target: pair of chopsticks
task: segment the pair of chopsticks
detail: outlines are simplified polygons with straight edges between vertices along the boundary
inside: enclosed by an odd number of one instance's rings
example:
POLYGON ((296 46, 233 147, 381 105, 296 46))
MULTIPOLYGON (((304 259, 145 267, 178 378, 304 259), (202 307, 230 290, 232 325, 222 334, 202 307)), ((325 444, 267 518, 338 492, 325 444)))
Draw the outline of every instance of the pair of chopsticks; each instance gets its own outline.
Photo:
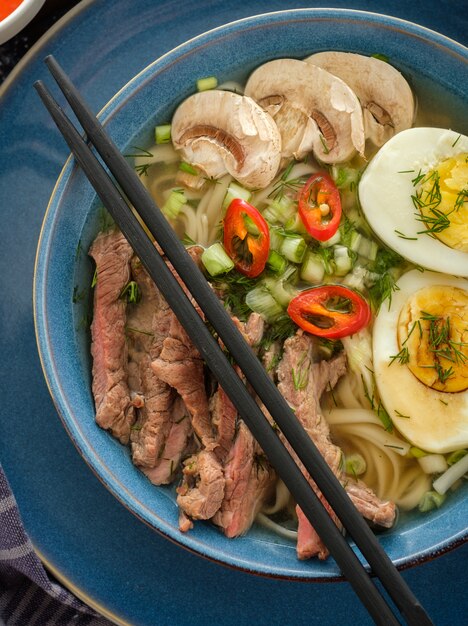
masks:
POLYGON ((349 581, 376 624, 389 626, 401 623, 394 613, 395 605, 408 625, 421 626, 433 624, 430 619, 397 570, 366 523, 357 511, 343 488, 242 336, 219 300, 134 172, 55 59, 50 55, 45 62, 86 133, 87 139, 94 147, 118 184, 118 188, 90 147, 50 94, 42 81, 37 81, 34 86, 93 187, 185 329, 196 347, 301 508, 328 548, 344 575, 349 581), (322 503, 221 349, 127 203, 131 204, 155 239, 254 390, 353 540, 394 603, 392 607, 330 517, 322 503))

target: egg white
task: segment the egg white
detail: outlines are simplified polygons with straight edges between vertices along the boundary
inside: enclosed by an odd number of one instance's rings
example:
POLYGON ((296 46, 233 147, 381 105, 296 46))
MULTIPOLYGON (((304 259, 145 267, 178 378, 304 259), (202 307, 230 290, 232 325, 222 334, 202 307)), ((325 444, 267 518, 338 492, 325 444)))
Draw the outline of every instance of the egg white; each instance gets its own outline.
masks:
POLYGON ((463 279, 432 272, 413 270, 403 275, 397 283, 398 290, 394 292, 390 306, 384 302, 375 320, 373 331, 373 363, 376 383, 381 401, 399 431, 414 445, 429 452, 440 453, 448 452, 468 446, 468 390, 456 393, 445 393, 434 390, 419 381, 412 373, 407 366, 396 361, 391 364, 391 357, 399 353, 397 330, 400 313, 408 299, 417 291, 425 287, 444 285, 456 287, 468 291, 468 281, 463 279))
POLYGON ((434 128, 412 128, 398 133, 385 144, 371 161, 364 172, 359 185, 359 198, 364 215, 377 236, 391 248, 410 261, 425 268, 458 276, 468 277, 468 253, 451 248, 427 234, 417 234, 425 229, 424 224, 416 219, 416 210, 410 197, 416 193, 412 181, 421 171, 425 173, 442 161, 457 154, 468 152, 468 137, 450 130, 434 128), (399 233, 410 238, 405 240, 399 233))

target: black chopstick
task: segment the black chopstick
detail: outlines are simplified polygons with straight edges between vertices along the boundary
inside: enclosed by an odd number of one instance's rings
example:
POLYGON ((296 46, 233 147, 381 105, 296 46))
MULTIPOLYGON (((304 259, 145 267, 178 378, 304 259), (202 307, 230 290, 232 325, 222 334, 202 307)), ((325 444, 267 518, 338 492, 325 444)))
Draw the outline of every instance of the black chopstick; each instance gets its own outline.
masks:
MULTIPOLYGON (((101 126, 83 104, 76 91, 53 59, 48 59, 48 65, 80 120, 87 133, 127 195, 157 239, 188 288, 194 296, 257 392, 324 494, 366 558, 409 623, 420 624, 431 623, 424 611, 405 584, 376 539, 358 513, 309 438, 298 423, 274 385, 265 374, 262 366, 242 339, 239 346, 239 334, 222 306, 209 288, 203 275, 198 271, 162 215, 156 208, 131 168, 106 136, 101 126)), ((331 544, 326 538, 325 531, 320 529, 315 512, 312 523, 331 549, 331 544)), ((330 549, 345 575, 349 577, 333 550, 330 549)), ((246 422, 256 437, 255 427, 247 417, 246 422)), ((208 362, 208 357, 201 346, 200 353, 208 362)), ((225 373, 221 381, 226 389, 225 373)), ((267 430, 271 430, 262 414, 267 430)), ((307 515, 306 509, 295 495, 307 515)), ((160 286, 160 276, 155 279, 160 286)), ((386 618, 383 623, 393 623, 386 618)), ((174 306, 179 313, 178 305, 174 306)))

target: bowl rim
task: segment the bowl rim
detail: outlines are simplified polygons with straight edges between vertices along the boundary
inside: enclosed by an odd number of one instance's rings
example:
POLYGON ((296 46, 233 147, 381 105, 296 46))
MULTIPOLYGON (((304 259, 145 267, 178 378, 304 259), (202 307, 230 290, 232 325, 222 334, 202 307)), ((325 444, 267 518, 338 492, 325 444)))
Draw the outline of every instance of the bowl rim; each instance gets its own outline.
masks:
MULTIPOLYGON (((42 221, 34 266, 33 291, 33 312, 36 341, 41 365, 46 383, 58 414, 71 440, 86 463, 102 483, 125 508, 151 528, 171 541, 195 554, 226 566, 258 575, 282 579, 321 582, 332 582, 344 580, 340 574, 327 574, 323 576, 309 576, 277 572, 260 567, 253 569, 240 558, 236 561, 228 560, 220 550, 210 548, 204 551, 197 547, 197 542, 186 542, 182 534, 175 536, 171 528, 160 517, 161 526, 156 526, 132 500, 127 500, 119 490, 123 487, 116 476, 100 462, 97 454, 90 448, 75 427, 73 416, 56 374, 60 374, 54 367, 45 314, 45 299, 40 297, 47 264, 42 264, 43 248, 47 251, 53 238, 47 230, 50 220, 53 231, 54 211, 75 167, 74 159, 71 154, 65 162, 54 187, 42 221)), ((178 58, 180 53, 189 54, 200 42, 209 41, 219 33, 227 33, 241 29, 244 24, 252 24, 272 19, 280 21, 299 15, 312 19, 321 17, 330 18, 341 16, 393 27, 404 26, 404 32, 419 37, 427 42, 444 47, 468 64, 468 48, 456 41, 431 29, 406 20, 378 13, 351 9, 319 8, 299 8, 264 13, 232 21, 204 32, 180 44, 159 57, 145 67, 131 79, 108 101, 97 115, 105 126, 132 95, 135 89, 141 89, 147 80, 151 80, 155 66, 163 70, 173 57, 178 58)), ((410 556, 393 559, 397 569, 405 569, 423 563, 455 548, 468 540, 468 527, 410 556)))

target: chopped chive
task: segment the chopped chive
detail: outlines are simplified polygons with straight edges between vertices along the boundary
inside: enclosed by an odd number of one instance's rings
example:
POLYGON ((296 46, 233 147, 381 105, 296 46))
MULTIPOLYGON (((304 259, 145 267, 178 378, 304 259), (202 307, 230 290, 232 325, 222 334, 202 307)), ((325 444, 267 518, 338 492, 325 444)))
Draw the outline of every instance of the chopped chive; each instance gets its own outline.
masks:
POLYGON ((421 512, 427 512, 432 510, 441 506, 445 500, 446 496, 431 490, 426 492, 422 497, 419 502, 418 507, 421 512))
POLYGON ((171 124, 165 124, 163 125, 159 125, 155 127, 155 139, 157 145, 162 144, 169 143, 171 139, 171 124))
POLYGON ((202 262, 208 272, 212 276, 217 276, 231 271, 234 267, 234 262, 229 256, 221 243, 217 242, 204 250, 201 257, 202 262))
POLYGON ((389 58, 387 55, 380 53, 374 53, 376 54, 372 54, 371 57, 387 63, 389 63, 389 58))
POLYGON ((461 135, 458 135, 458 136, 452 145, 453 148, 458 142, 461 137, 461 135))
POLYGON ((199 172, 198 172, 196 168, 188 163, 187 163, 183 161, 179 164, 179 170, 195 176, 197 176, 199 172))
POLYGON ((275 250, 270 250, 267 262, 268 267, 274 272, 278 274, 282 274, 285 270, 287 266, 287 260, 275 250))
POLYGON ((451 453, 447 458, 447 463, 449 466, 453 465, 459 461, 464 457, 465 457, 468 452, 466 449, 460 449, 451 453))
POLYGON ((215 76, 212 76, 203 78, 197 80, 197 90, 200 92, 215 89, 218 85, 218 81, 216 77, 215 76))

